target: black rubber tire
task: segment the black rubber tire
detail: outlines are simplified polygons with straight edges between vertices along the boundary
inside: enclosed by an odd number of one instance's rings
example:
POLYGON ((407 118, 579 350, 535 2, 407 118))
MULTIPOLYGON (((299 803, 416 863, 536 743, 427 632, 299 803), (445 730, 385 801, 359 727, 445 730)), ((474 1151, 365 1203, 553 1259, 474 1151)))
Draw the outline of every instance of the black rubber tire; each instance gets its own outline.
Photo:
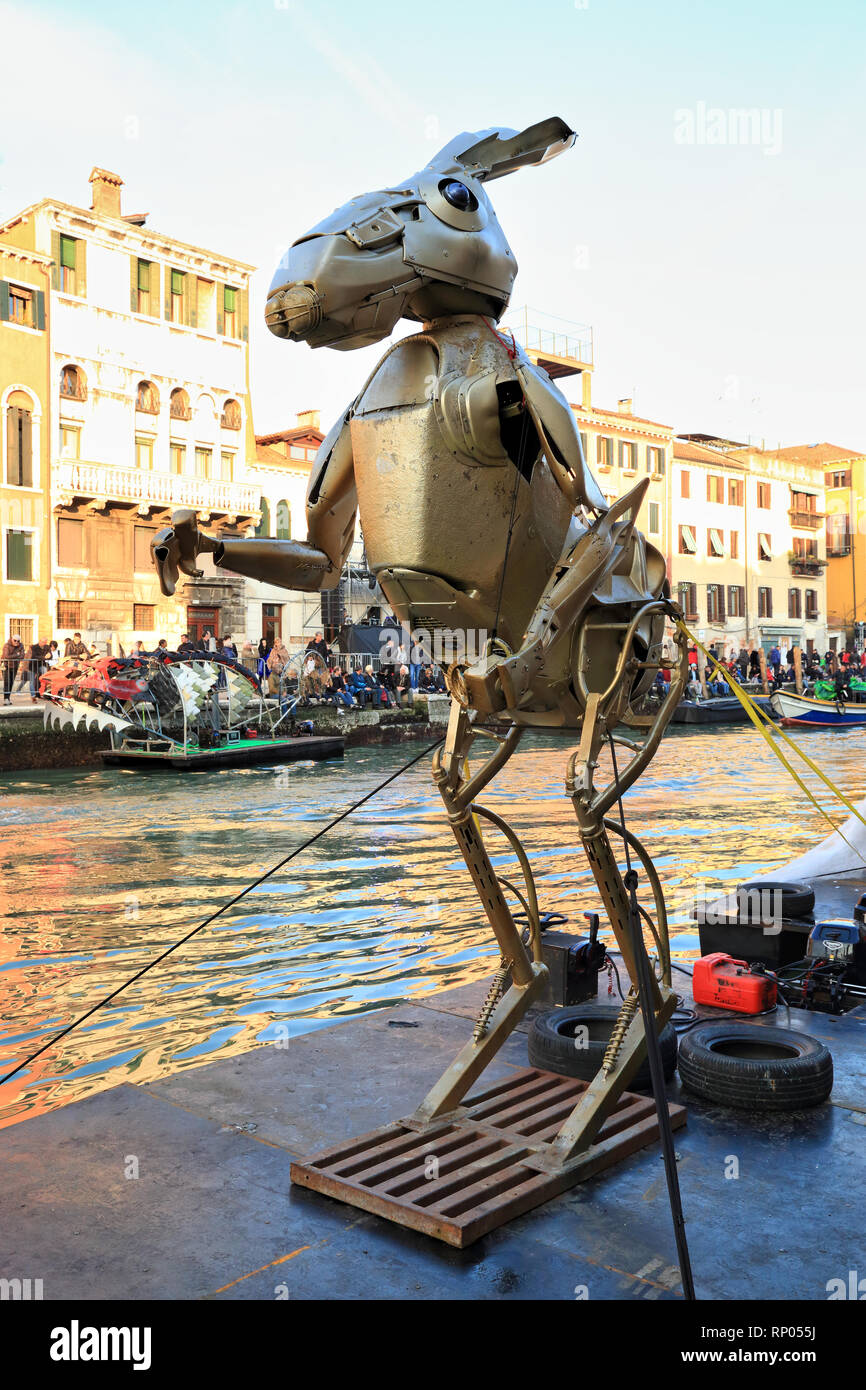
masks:
MULTIPOLYGON (((745 892, 751 889, 769 892, 781 892, 783 916, 787 918, 799 918, 810 915, 815 905, 815 893, 808 882, 771 881, 763 882, 748 882, 739 886, 738 892, 745 892)), ((749 912, 742 912, 742 920, 748 920, 749 912)))
MULTIPOLYGON (((578 1079, 592 1080, 599 1070, 614 1023, 619 1013, 619 1006, 586 1003, 581 1005, 554 1009, 533 1019, 528 1036, 528 1058, 531 1066, 578 1079), (586 1047, 576 1048, 574 1039, 576 1026, 588 1026, 589 1036, 586 1047)), ((678 1039, 672 1024, 667 1024, 660 1035, 660 1047, 665 1079, 670 1079, 676 1067, 678 1039)), ((650 1089, 652 1084, 646 1058, 628 1085, 629 1090, 650 1089)))
POLYGON ((683 1086, 704 1098, 729 1107, 752 1110, 791 1111, 818 1105, 829 1097, 833 1084, 833 1063, 829 1050, 815 1038, 797 1031, 732 1020, 698 1025, 680 1038, 678 1069, 683 1086))

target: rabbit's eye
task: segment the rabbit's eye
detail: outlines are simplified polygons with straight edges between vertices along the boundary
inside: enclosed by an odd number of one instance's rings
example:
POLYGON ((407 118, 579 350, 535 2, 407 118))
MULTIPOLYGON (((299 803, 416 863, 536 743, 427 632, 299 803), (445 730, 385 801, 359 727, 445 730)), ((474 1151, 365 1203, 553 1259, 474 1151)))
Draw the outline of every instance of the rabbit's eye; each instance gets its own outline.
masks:
POLYGON ((461 211, 474 211, 478 206, 477 199, 470 189, 466 187, 463 183, 456 180, 447 180, 440 184, 440 189, 446 201, 453 207, 461 211))

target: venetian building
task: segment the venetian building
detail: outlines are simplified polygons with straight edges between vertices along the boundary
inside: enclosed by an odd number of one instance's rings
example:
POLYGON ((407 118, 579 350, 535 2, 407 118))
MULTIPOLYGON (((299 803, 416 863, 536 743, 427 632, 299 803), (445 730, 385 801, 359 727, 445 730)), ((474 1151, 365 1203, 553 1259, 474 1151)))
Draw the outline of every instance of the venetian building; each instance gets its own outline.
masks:
POLYGON ((173 646, 184 631, 240 629, 244 612, 242 579, 218 572, 198 581, 183 580, 177 597, 162 599, 149 555, 150 538, 176 508, 191 507, 212 535, 245 535, 259 520, 257 493, 246 481, 246 463, 255 448, 249 394, 248 325, 249 264, 148 228, 146 214, 122 212, 120 176, 96 167, 91 173, 92 203, 86 210, 49 197, 0 225, 0 237, 51 259, 50 445, 52 522, 50 530, 53 635, 63 637, 76 629, 105 649, 126 648, 138 637, 149 647, 164 635, 173 646))
POLYGON ((3 644, 12 635, 20 636, 26 648, 33 641, 52 637, 53 619, 49 602, 51 575, 51 508, 50 427, 51 369, 49 349, 50 257, 35 250, 16 247, 0 237, 0 616, 3 644))

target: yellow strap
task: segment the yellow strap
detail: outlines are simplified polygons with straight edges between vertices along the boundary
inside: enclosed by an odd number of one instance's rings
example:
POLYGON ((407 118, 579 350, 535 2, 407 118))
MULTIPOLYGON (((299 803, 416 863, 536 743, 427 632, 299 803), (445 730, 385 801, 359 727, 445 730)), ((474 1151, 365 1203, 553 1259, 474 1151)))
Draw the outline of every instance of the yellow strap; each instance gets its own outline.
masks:
POLYGON ((821 815, 860 859, 866 862, 862 853, 853 846, 791 764, 765 727, 767 724, 775 737, 781 737, 806 763, 813 772, 862 824, 866 827, 866 818, 793 740, 773 722, 761 707, 756 704, 727 669, 722 667, 718 661, 694 636, 687 628, 682 620, 678 620, 677 627, 696 646, 730 686, 752 722, 773 751, 821 815))

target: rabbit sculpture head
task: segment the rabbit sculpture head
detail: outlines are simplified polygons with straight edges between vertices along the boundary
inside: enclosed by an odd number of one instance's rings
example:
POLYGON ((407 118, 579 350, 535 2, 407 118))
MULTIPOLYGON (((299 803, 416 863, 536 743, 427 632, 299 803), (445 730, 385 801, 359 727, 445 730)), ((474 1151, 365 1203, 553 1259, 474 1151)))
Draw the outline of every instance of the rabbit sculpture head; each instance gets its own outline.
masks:
POLYGON ((456 136, 419 172, 396 187, 354 197, 292 244, 273 278, 266 305, 266 323, 277 336, 348 351, 386 338, 401 317, 422 321, 460 313, 481 313, 498 320, 507 306, 518 267, 483 185, 527 165, 540 165, 571 147, 576 135, 561 119, 553 117, 518 132, 500 129, 456 136))

